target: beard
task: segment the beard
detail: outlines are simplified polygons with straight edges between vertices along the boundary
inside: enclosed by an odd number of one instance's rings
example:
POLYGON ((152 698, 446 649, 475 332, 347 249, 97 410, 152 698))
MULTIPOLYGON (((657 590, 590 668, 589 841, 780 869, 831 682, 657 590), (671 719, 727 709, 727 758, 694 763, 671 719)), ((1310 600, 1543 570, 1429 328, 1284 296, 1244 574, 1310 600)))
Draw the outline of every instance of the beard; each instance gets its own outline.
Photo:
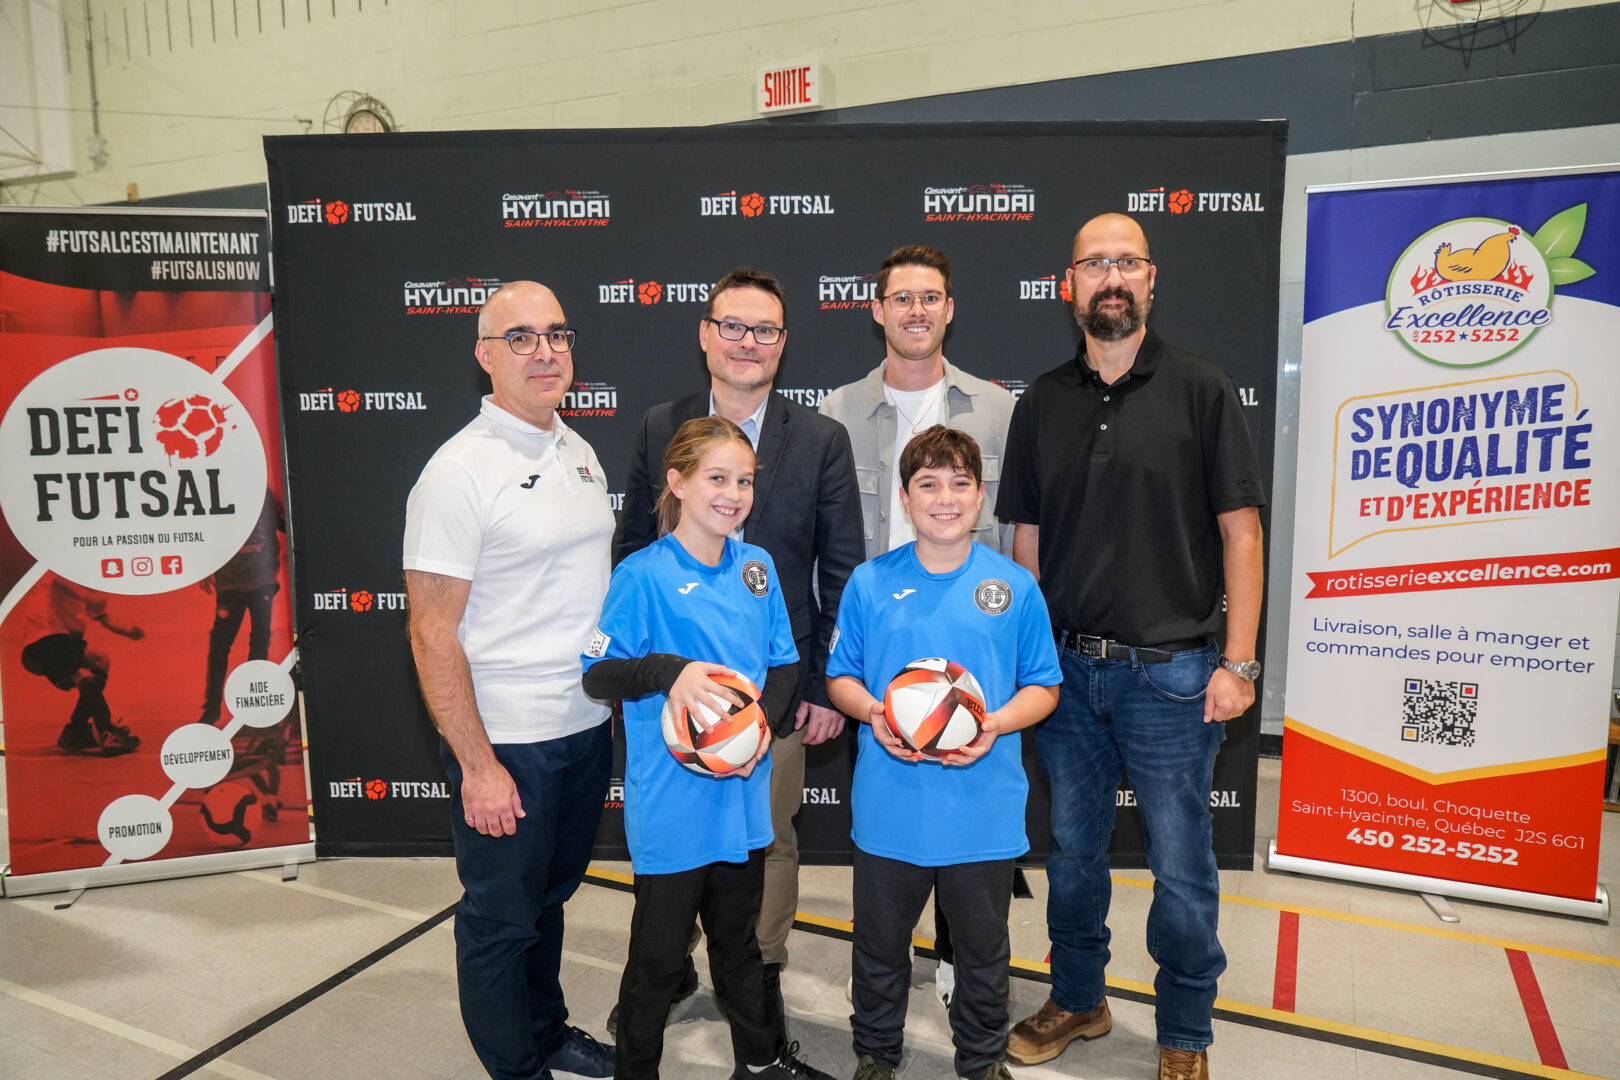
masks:
POLYGON ((1122 287, 1115 287, 1096 291, 1086 302, 1084 309, 1078 299, 1074 304, 1073 311, 1076 322, 1085 333, 1099 341, 1108 342, 1122 340, 1134 334, 1143 324, 1152 307, 1151 293, 1139 309, 1134 294, 1122 287), (1123 300, 1125 306, 1118 315, 1110 315, 1101 311, 1100 304, 1109 299, 1123 300))

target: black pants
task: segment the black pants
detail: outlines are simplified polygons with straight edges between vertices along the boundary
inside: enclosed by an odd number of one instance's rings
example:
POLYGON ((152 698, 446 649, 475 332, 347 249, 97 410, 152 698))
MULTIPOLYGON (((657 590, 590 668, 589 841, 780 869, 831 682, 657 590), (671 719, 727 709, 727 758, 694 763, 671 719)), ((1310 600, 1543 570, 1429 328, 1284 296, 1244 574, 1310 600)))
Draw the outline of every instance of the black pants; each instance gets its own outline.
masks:
POLYGON ((481 834, 465 823, 460 765, 446 748, 442 756, 453 791, 448 810, 458 873, 465 890, 457 909, 454 931, 460 1008, 468 1038, 485 1069, 494 1080, 532 1080, 542 1074, 547 1058, 568 1036, 565 1026, 568 1015, 559 976, 564 937, 564 905, 578 887, 588 867, 612 760, 611 726, 605 719, 600 725, 569 735, 533 743, 494 744, 494 754, 514 780, 525 813, 513 834, 497 838, 481 834))
POLYGON ((950 1010, 957 1076, 976 1077, 1003 1057, 1008 1033, 1008 966, 1011 954, 1008 921, 1014 871, 1013 859, 995 860, 938 867, 926 867, 869 854, 857 848, 854 854, 853 1016, 853 1050, 895 1068, 900 1064, 910 981, 910 948, 912 932, 932 889, 949 921, 957 983, 950 1010))
POLYGON ((217 589, 215 619, 210 631, 205 690, 204 713, 211 723, 219 718, 231 649, 245 615, 250 617, 248 660, 268 659, 271 630, 271 600, 279 590, 279 584, 273 582, 250 590, 217 589))
POLYGON ((656 1080, 663 1047, 665 1021, 681 981, 694 919, 701 917, 715 990, 730 1022, 735 1062, 762 1067, 779 1058, 785 1039, 773 1009, 765 1001, 762 960, 755 929, 763 892, 764 848, 751 852, 744 863, 719 862, 677 873, 636 875, 628 956, 620 986, 615 1077, 621 1080, 656 1080))

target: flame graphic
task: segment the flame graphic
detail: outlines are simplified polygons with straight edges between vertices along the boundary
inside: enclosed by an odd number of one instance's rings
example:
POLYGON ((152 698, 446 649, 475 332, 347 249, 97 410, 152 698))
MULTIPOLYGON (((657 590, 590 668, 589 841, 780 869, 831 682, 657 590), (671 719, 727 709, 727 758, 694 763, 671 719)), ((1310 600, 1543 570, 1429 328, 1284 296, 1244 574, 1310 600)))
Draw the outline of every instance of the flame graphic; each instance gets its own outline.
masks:
POLYGON ((1511 264, 1495 280, 1501 281, 1521 289, 1526 289, 1534 279, 1534 275, 1530 274, 1522 264, 1511 264))

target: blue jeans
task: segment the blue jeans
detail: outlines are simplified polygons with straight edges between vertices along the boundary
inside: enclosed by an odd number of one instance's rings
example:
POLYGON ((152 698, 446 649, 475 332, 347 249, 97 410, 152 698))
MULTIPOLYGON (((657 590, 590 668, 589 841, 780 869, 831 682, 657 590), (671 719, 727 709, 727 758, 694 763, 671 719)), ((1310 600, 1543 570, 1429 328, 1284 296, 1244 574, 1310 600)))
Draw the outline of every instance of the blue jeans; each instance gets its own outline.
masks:
POLYGON ((1123 768, 1133 785, 1146 836, 1146 856, 1155 880, 1147 928, 1147 949, 1160 968, 1155 982, 1158 1044, 1198 1052, 1213 1042, 1211 1017, 1217 979, 1227 965, 1216 935, 1219 893, 1209 802, 1214 759, 1224 736, 1224 724, 1203 722, 1203 695, 1218 658, 1215 645, 1181 652, 1165 663, 1092 659, 1059 650, 1064 677, 1059 706, 1036 730, 1037 750, 1051 785, 1053 849, 1046 866, 1049 885, 1048 921, 1051 938, 1052 1001, 1068 1012, 1096 1009, 1104 999, 1110 935, 1106 922, 1111 896, 1108 848, 1115 820, 1116 792, 1123 768))
POLYGON ((458 874, 464 889, 454 924, 460 1008, 468 1037, 484 1068, 496 1080, 531 1080, 542 1075, 547 1056, 563 1043, 568 1014, 558 976, 564 935, 563 906, 581 883, 589 861, 611 769, 611 725, 605 720, 596 727, 560 738, 533 743, 493 745, 495 756, 513 777, 526 816, 518 820, 515 834, 499 837, 484 836, 467 825, 461 797, 462 770, 446 748, 442 757, 452 785, 450 816, 458 874))

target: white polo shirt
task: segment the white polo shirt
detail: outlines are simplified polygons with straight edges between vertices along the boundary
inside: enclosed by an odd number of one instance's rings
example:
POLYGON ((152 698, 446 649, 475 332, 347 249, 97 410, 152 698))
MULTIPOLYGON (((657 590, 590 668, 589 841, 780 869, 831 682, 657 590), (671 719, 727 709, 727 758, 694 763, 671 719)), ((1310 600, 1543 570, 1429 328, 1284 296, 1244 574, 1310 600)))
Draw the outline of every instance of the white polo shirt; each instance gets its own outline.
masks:
POLYGON ((607 588, 614 521, 602 469, 592 448, 557 417, 551 431, 536 428, 483 398, 480 415, 440 447, 425 467, 407 502, 403 567, 463 579, 473 583, 457 635, 468 659, 479 712, 491 743, 525 743, 557 738, 598 725, 608 709, 584 695, 580 657, 590 641, 607 588))

